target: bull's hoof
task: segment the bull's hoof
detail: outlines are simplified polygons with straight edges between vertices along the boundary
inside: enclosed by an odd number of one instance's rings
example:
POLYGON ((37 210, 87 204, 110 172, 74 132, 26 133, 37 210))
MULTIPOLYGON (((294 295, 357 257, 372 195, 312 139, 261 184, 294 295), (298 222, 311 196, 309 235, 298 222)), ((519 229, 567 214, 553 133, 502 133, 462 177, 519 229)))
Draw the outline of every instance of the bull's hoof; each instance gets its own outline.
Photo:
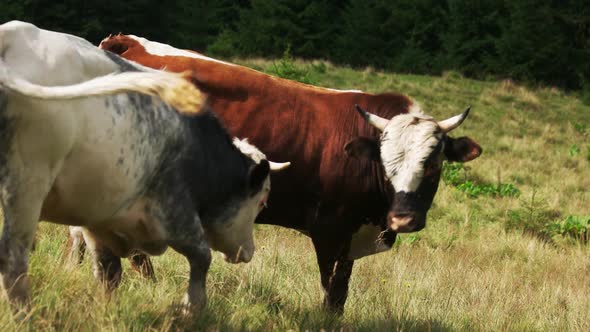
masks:
POLYGON ((7 293, 10 304, 11 310, 15 321, 20 323, 28 321, 30 318, 32 313, 31 306, 30 298, 27 291, 23 290, 17 291, 15 287, 7 293))
POLYGON ((206 305, 206 300, 201 300, 194 303, 189 301, 188 296, 186 296, 182 302, 178 307, 179 315, 185 319, 194 319, 199 318, 205 309, 206 305))
POLYGON ((31 319, 33 311, 31 308, 30 302, 27 301, 26 303, 14 304, 12 304, 11 308, 12 310, 14 321, 19 323, 20 324, 28 322, 31 319))
POLYGON ((329 301, 325 300, 324 301, 323 306, 326 311, 331 314, 339 316, 342 316, 344 312, 344 304, 336 303, 330 303, 329 301))

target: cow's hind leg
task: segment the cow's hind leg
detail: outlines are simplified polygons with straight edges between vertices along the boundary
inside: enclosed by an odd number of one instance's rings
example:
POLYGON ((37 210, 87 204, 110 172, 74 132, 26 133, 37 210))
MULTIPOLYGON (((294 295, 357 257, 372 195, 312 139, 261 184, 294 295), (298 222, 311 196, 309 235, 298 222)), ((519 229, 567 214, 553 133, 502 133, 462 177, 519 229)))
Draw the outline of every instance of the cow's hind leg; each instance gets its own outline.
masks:
POLYGON ((210 249, 204 236, 204 232, 198 217, 195 217, 195 221, 185 228, 181 228, 183 233, 173 234, 173 240, 170 244, 172 248, 187 258, 190 268, 189 284, 184 303, 188 313, 199 315, 206 305, 206 277, 211 261, 211 254, 210 249))
POLYGON ((17 213, 12 213, 10 208, 3 206, 4 217, 4 221, 2 237, 0 241, 0 277, 3 287, 6 291, 9 299, 13 304, 20 305, 26 304, 28 300, 28 291, 29 285, 27 273, 28 269, 28 256, 30 248, 32 244, 35 230, 36 222, 32 225, 29 223, 28 227, 20 227, 15 221, 21 219, 16 217, 17 213))
POLYGON ((84 228, 83 232, 87 247, 92 257, 93 273, 98 282, 103 283, 108 291, 112 291, 119 286, 121 280, 122 274, 121 258, 117 256, 108 248, 101 243, 99 238, 90 231, 84 228))
MULTIPOLYGON (((83 227, 73 226, 69 226, 69 234, 67 246, 67 263, 69 267, 73 267, 82 263, 86 249, 86 243, 83 234, 83 227)), ((129 259, 132 267, 135 271, 139 272, 143 277, 151 279, 155 281, 155 275, 153 265, 149 257, 146 255, 139 252, 134 252, 129 259)))
POLYGON ((140 273, 143 277, 148 278, 154 281, 156 280, 153 265, 150 258, 145 254, 138 252, 134 252, 129 258, 132 268, 136 271, 140 273))
POLYGON ((0 240, 0 277, 3 288, 6 290, 9 300, 14 304, 19 305, 27 304, 28 300, 28 291, 29 285, 27 273, 28 269, 28 256, 33 243, 42 203, 44 198, 43 190, 46 186, 39 185, 37 191, 31 190, 31 192, 16 192, 11 195, 7 194, 7 190, 2 190, 2 205, 4 216, 2 236, 0 240))
POLYGON ((73 267, 77 265, 82 263, 86 249, 86 245, 83 236, 83 228, 76 226, 69 226, 69 233, 67 245, 67 263, 69 267, 73 267))

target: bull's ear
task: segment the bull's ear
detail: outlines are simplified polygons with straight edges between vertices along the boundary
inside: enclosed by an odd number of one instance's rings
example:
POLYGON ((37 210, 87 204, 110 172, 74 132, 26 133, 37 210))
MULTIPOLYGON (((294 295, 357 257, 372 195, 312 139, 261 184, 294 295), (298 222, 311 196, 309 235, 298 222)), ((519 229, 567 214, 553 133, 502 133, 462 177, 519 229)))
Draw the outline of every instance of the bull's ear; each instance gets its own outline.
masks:
POLYGON ((103 44, 101 42, 101 48, 102 48, 118 55, 122 55, 124 53, 128 50, 128 46, 122 43, 120 43, 115 41, 113 42, 107 42, 103 44))
POLYGON ((445 144, 444 153, 446 157, 449 161, 456 162, 465 162, 470 161, 479 157, 482 152, 482 148, 473 140, 468 137, 461 137, 456 139, 447 136, 445 144))
POLYGON ((349 156, 357 159, 366 158, 373 161, 380 161, 380 144, 378 138, 362 137, 357 137, 345 144, 344 149, 349 156))
POLYGON ((265 180, 269 174, 270 170, 269 164, 267 160, 264 159, 259 162, 261 163, 252 166, 249 172, 249 187, 251 193, 256 193, 260 191, 265 180))

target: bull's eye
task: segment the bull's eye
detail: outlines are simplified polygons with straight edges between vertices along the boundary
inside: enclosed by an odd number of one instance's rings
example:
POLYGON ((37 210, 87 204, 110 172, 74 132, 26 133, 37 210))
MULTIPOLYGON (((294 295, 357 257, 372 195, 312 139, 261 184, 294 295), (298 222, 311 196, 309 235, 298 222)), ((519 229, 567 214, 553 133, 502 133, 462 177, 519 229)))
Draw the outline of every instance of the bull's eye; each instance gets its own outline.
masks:
POLYGON ((259 211, 263 209, 268 207, 267 202, 268 197, 266 194, 260 202, 259 201, 258 207, 259 211))
POLYGON ((431 176, 432 175, 440 169, 439 165, 435 163, 430 163, 432 164, 425 165, 424 174, 425 177, 431 176))

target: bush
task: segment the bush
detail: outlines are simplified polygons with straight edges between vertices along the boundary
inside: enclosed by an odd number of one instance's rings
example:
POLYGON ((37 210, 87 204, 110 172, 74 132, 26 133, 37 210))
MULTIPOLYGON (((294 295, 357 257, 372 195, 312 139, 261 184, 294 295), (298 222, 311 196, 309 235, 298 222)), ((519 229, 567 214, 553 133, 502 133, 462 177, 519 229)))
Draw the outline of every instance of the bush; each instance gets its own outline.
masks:
POLYGON ((313 85, 316 84, 316 80, 312 78, 310 69, 303 66, 297 65, 294 60, 290 53, 290 46, 288 46, 284 52, 282 57, 280 60, 273 62, 272 66, 266 72, 269 74, 274 75, 279 77, 313 85))
POLYGON ((574 144, 572 144, 569 148, 569 155, 572 157, 574 157, 580 154, 581 153, 581 149, 578 145, 574 144))
POLYGON ((590 215, 586 216, 574 216, 570 215, 560 222, 556 222, 549 225, 550 229, 552 233, 561 235, 565 237, 569 237, 581 242, 585 244, 589 242, 590 238, 590 215))
MULTIPOLYGON (((588 129, 587 125, 583 123, 573 122, 572 121, 572 125, 574 129, 577 133, 581 135, 585 135, 588 129)), ((589 91, 589 97, 590 95, 590 89, 589 91)))
POLYGON ((556 215, 557 213, 548 209, 544 200, 538 198, 535 191, 533 191, 530 200, 520 200, 520 208, 507 211, 507 218, 505 226, 507 230, 519 230, 523 233, 535 236, 545 241, 551 241, 551 238, 554 233, 551 221, 556 215))
POLYGON ((498 197, 518 197, 520 194, 520 190, 516 188, 513 184, 505 184, 501 183, 495 184, 479 184, 469 180, 467 180, 467 173, 468 169, 462 163, 445 163, 443 166, 442 177, 444 182, 467 194, 469 196, 473 198, 483 195, 485 196, 498 197))
POLYGON ((236 48, 236 42, 231 34, 227 29, 217 36, 215 42, 208 46, 207 51, 210 55, 225 58, 229 58, 233 56, 237 53, 236 48))

